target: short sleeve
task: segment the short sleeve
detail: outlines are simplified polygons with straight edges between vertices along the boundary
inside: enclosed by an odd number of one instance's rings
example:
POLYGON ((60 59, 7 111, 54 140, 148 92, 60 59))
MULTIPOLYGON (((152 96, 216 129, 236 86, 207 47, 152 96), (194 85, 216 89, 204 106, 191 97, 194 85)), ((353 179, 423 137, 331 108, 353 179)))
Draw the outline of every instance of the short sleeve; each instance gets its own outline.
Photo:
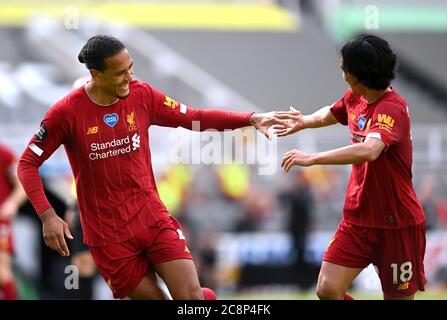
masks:
POLYGON ((372 123, 367 136, 377 138, 383 141, 387 147, 399 142, 402 138, 405 128, 409 122, 408 112, 405 107, 395 102, 385 101, 377 105, 374 111, 372 119, 372 123))
POLYGON ((348 125, 348 115, 346 107, 347 105, 347 99, 349 99, 352 94, 353 93, 349 90, 345 92, 345 93, 340 99, 333 103, 330 109, 331 112, 340 124, 344 125, 348 125))

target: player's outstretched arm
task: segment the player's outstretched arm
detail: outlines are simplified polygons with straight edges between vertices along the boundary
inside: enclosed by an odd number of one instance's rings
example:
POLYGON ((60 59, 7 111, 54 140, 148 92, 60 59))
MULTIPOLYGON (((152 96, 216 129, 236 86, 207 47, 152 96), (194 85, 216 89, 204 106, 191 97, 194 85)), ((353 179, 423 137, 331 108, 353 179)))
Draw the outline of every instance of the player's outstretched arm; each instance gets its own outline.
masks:
POLYGON ((281 166, 286 173, 295 165, 307 167, 318 164, 354 164, 366 162, 371 162, 377 159, 386 146, 384 142, 376 138, 367 138, 364 142, 358 143, 344 147, 328 151, 310 154, 294 149, 284 154, 282 161, 281 166))
POLYGON ((277 114, 282 114, 280 115, 291 114, 287 112, 269 112, 267 113, 253 113, 250 117, 249 121, 251 125, 264 134, 268 139, 272 139, 272 135, 269 129, 275 125, 279 126, 283 126, 287 125, 287 120, 278 119, 277 114))
POLYGON ((248 126, 253 126, 271 140, 271 134, 268 130, 274 125, 286 126, 288 120, 280 119, 276 116, 280 114, 284 117, 290 114, 290 111, 261 113, 249 112, 238 112, 220 109, 196 109, 178 102, 146 84, 143 84, 143 89, 146 95, 148 103, 151 107, 148 111, 150 115, 150 124, 171 127, 181 127, 195 131, 204 131, 210 129, 221 131, 236 129, 248 126))
POLYGON ((195 128, 191 125, 196 121, 200 121, 200 131, 211 129, 222 131, 228 129, 235 129, 247 126, 252 126, 264 134, 269 139, 273 138, 269 129, 275 125, 284 126, 287 124, 287 120, 280 119, 276 116, 280 114, 284 116, 290 114, 290 112, 279 112, 275 111, 263 113, 255 113, 237 112, 222 110, 204 110, 188 108, 186 114, 187 121, 179 124, 183 127, 194 130, 195 128))
POLYGON ((292 107, 290 107, 290 111, 286 112, 278 112, 274 114, 278 119, 286 121, 284 124, 274 126, 275 132, 277 136, 281 137, 289 135, 297 132, 307 128, 316 128, 323 127, 335 124, 338 122, 337 120, 330 110, 331 106, 327 106, 320 109, 312 114, 308 115, 302 115, 299 111, 292 107))

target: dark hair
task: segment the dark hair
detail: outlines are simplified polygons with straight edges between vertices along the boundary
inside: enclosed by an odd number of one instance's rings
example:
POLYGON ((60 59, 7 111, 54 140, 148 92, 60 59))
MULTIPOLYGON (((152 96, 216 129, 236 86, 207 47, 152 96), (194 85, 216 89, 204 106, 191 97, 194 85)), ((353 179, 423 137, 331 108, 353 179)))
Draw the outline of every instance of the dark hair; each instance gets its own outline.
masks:
POLYGON ((342 60, 342 69, 352 74, 363 84, 367 87, 378 90, 386 89, 395 77, 395 71, 397 63, 397 58, 395 53, 392 49, 387 41, 374 35, 362 34, 345 43, 341 50, 342 60))
POLYGON ((88 69, 95 69, 100 71, 104 71, 107 66, 104 60, 116 54, 125 48, 124 44, 116 38, 110 36, 102 35, 97 35, 90 38, 81 50, 78 56, 78 60, 82 63, 84 63, 88 69))

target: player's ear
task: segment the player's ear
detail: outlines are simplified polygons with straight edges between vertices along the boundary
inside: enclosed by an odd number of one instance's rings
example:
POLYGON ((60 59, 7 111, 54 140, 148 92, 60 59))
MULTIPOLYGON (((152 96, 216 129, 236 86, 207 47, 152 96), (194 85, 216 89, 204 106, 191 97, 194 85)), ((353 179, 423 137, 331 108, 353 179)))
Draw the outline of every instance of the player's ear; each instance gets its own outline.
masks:
POLYGON ((351 85, 355 85, 359 82, 356 76, 351 73, 350 73, 346 71, 344 73, 345 77, 345 81, 349 83, 351 85))
POLYGON ((95 69, 90 69, 90 72, 92 79, 97 80, 101 79, 100 78, 101 72, 95 69))

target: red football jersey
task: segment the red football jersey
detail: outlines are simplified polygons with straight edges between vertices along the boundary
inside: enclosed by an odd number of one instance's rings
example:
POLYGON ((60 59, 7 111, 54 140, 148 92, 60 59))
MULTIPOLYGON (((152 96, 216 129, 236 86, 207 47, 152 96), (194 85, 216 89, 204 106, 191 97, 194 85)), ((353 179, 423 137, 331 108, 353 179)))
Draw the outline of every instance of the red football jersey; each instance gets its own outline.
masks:
POLYGON ((412 147, 409 112, 405 99, 393 90, 387 92, 374 103, 368 104, 362 96, 355 96, 350 88, 344 96, 333 104, 331 111, 340 123, 349 127, 352 143, 362 142, 367 137, 373 137, 382 140, 386 146, 382 153, 375 161, 352 165, 352 171, 348 185, 343 214, 343 218, 346 222, 364 227, 392 229, 406 227, 422 223, 425 218, 423 210, 415 194, 412 183, 412 147))
POLYGON ((231 129, 248 126, 251 113, 241 113, 218 110, 196 110, 179 103, 140 81, 131 81, 129 96, 108 106, 101 106, 91 100, 83 87, 74 90, 51 108, 43 119, 40 130, 31 140, 19 162, 19 177, 30 200, 39 214, 51 207, 45 196, 37 169, 62 143, 65 147, 76 183, 76 187, 81 216, 81 221, 85 243, 91 246, 105 245, 126 240, 143 231, 168 214, 167 210, 159 198, 152 169, 148 129, 151 124, 174 127, 180 126, 191 129, 193 121, 200 121, 200 130, 212 128, 218 130, 231 129))
POLYGON ((13 166, 15 161, 15 157, 13 152, 9 149, 3 145, 0 145, 0 205, 7 199, 12 191, 13 186, 8 176, 8 172, 7 171, 11 169, 11 166, 13 166))

